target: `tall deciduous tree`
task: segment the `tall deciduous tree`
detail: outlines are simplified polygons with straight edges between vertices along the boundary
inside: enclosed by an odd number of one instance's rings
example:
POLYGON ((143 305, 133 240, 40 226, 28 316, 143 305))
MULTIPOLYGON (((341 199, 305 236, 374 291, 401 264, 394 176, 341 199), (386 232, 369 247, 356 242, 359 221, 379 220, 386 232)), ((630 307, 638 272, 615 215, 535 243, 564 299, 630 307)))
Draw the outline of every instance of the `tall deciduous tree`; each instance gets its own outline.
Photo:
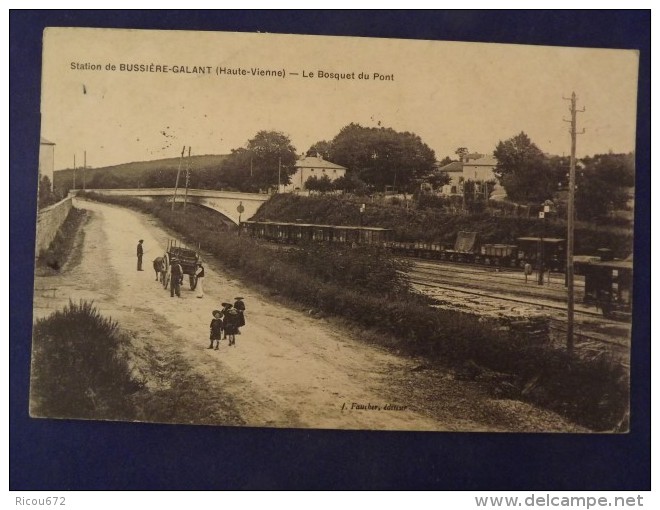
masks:
POLYGON ((586 220, 600 218, 617 209, 625 209, 629 198, 629 193, 628 189, 634 186, 634 158, 632 154, 602 154, 582 159, 583 167, 577 176, 576 205, 578 218, 586 220))
POLYGON ((315 143, 310 147, 306 153, 307 156, 313 157, 318 155, 326 159, 330 159, 330 154, 331 142, 323 140, 315 143))
POLYGON ((494 152, 494 156, 497 160, 497 165, 494 172, 510 199, 515 201, 531 203, 538 202, 551 198, 557 186, 556 177, 549 164, 548 159, 543 153, 530 139, 525 133, 522 132, 516 136, 504 141, 500 141, 494 152))
POLYGON ((408 132, 398 132, 390 128, 366 128, 352 122, 343 128, 332 141, 329 153, 329 160, 347 167, 349 171, 357 173, 361 180, 382 190, 387 186, 403 189, 411 188, 416 180, 430 173, 434 168, 435 154, 416 134, 408 132))
POLYGON ((290 175, 295 171, 296 151, 287 135, 277 131, 259 131, 259 132, 247 142, 246 147, 233 150, 222 165, 226 180, 238 189, 254 191, 260 189, 265 189, 278 184, 288 184, 290 180, 290 175))

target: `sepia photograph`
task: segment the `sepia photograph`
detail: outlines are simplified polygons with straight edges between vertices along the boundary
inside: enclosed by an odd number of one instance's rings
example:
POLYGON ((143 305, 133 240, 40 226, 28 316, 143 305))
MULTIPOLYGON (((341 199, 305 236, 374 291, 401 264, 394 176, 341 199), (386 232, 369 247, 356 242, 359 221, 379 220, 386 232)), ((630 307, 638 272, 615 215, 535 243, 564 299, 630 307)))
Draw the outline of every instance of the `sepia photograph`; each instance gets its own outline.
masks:
POLYGON ((631 330, 633 326, 633 247, 639 54, 638 50, 290 34, 50 27, 43 32, 40 131, 29 415, 38 418, 269 428, 391 431, 622 434, 630 432, 631 330))

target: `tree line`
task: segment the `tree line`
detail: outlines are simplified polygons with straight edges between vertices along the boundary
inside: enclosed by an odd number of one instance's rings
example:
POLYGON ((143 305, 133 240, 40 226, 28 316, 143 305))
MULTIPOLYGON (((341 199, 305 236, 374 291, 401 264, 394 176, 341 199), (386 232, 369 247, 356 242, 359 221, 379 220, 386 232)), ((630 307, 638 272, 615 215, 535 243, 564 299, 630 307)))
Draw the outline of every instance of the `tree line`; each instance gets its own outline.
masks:
MULTIPOLYGON (((340 190, 357 194, 368 194, 390 190, 411 193, 426 189, 432 192, 449 183, 449 176, 437 168, 453 161, 463 161, 471 155, 466 147, 457 147, 454 160, 448 155, 437 164, 435 152, 415 133, 398 131, 384 127, 366 127, 350 122, 331 140, 319 140, 304 153, 308 156, 318 156, 347 168, 346 175, 333 181, 326 177, 309 179, 305 185, 307 190, 321 192, 340 190)), ((265 192, 290 183, 291 176, 295 173, 298 154, 288 135, 278 131, 261 130, 243 146, 233 150, 218 164, 190 168, 189 187, 201 189, 221 189, 246 192, 265 192)), ((567 188, 568 157, 547 155, 522 131, 513 137, 499 142, 492 153, 497 162, 493 175, 506 192, 509 201, 519 204, 540 204, 547 200, 560 200, 567 188)), ((580 218, 589 219, 605 216, 613 210, 625 208, 629 197, 629 190, 634 184, 634 154, 610 154, 588 156, 578 162, 576 204, 580 218)), ((130 187, 174 187, 178 170, 170 167, 149 171, 138 178, 128 173, 97 172, 88 184, 89 188, 130 187)), ((463 183, 464 202, 472 211, 475 200, 487 201, 494 187, 494 180, 486 183, 463 183), (485 188, 486 193, 474 193, 485 188)), ((185 187, 185 172, 182 173, 178 186, 185 187)))

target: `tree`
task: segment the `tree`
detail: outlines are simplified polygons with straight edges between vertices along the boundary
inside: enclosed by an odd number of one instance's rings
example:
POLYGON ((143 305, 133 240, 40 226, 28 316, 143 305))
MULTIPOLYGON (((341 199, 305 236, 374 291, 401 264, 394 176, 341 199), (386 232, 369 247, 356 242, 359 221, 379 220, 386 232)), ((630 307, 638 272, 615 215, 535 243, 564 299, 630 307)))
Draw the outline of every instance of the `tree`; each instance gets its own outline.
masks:
POLYGON ((318 155, 327 160, 330 158, 330 154, 331 142, 323 140, 315 143, 310 147, 306 153, 306 156, 314 157, 318 155))
POLYGON ((357 173, 361 180, 382 190, 387 186, 404 189, 411 188, 416 180, 430 173, 434 169, 435 154, 417 135, 407 132, 398 132, 390 128, 366 128, 352 122, 343 128, 331 143, 329 159, 334 162, 347 167, 349 171, 357 173))
POLYGON ((305 183, 305 188, 310 191, 317 191, 321 193, 325 193, 331 191, 335 189, 334 184, 326 174, 321 177, 313 176, 308 179, 305 183))
POLYGON ((233 149, 231 154, 224 161, 222 167, 224 178, 230 185, 242 191, 257 191, 261 189, 267 189, 278 184, 288 184, 290 180, 290 175, 295 171, 296 151, 287 135, 277 131, 259 131, 253 138, 248 141, 245 148, 233 149))
POLYGON ((354 193, 358 195, 365 195, 369 193, 369 189, 366 183, 359 179, 355 173, 348 173, 332 181, 336 190, 342 190, 345 192, 354 193))
POLYGON ((441 168, 455 161, 450 157, 448 156, 444 157, 439 163, 439 167, 441 168))
POLYGON ((43 175, 39 181, 38 190, 38 208, 41 209, 48 206, 53 204, 57 201, 56 197, 51 188, 51 180, 47 175, 43 175))
POLYGON ((459 161, 463 162, 464 158, 469 154, 469 151, 467 147, 460 147, 456 149, 455 154, 459 156, 459 161))
POLYGON ((575 195, 577 215, 579 219, 590 220, 604 217, 616 209, 626 209, 629 196, 628 188, 634 186, 634 158, 632 154, 604 154, 582 159, 583 167, 578 173, 576 181, 577 187, 575 195))
POLYGON ((443 172, 436 172, 427 177, 426 181, 433 186, 434 189, 440 188, 445 185, 450 184, 451 179, 447 172, 441 171, 443 172))
POLYGON ((509 198, 514 201, 533 203, 541 202, 552 197, 557 185, 557 178, 550 165, 547 158, 543 153, 529 138, 526 133, 522 132, 516 136, 507 140, 499 142, 494 152, 497 163, 494 173, 506 191, 509 198))

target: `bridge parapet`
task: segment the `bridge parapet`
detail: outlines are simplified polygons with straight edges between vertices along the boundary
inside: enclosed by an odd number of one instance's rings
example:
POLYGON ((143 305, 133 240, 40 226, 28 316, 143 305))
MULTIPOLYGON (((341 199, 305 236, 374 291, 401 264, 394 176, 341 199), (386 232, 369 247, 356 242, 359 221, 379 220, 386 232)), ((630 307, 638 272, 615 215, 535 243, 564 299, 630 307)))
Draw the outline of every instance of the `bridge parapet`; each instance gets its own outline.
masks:
MULTIPOLYGON (((271 195, 254 193, 247 193, 212 190, 188 189, 188 202, 198 204, 214 210, 218 212, 236 224, 241 220, 246 220, 252 217, 263 203, 269 199, 271 195), (242 213, 237 212, 242 207, 242 213)), ((134 189, 89 189, 85 191, 111 196, 130 196, 147 200, 157 197, 167 197, 170 202, 174 194, 174 188, 136 188, 134 189)), ((178 189, 176 198, 177 202, 183 201, 185 190, 178 189)))

